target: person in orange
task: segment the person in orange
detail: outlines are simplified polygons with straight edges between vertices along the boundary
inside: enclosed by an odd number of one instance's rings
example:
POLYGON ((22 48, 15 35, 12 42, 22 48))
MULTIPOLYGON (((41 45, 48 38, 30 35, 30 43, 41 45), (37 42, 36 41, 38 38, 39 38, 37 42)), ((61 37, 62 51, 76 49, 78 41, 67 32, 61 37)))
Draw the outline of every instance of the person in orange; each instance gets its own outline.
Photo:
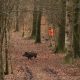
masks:
POLYGON ((54 35, 54 29, 52 27, 51 32, 51 37, 55 36, 54 35))
POLYGON ((49 37, 54 37, 55 33, 55 29, 54 29, 50 27, 49 26, 48 33, 49 37))
POLYGON ((49 26, 48 33, 50 40, 50 45, 52 45, 51 43, 52 41, 53 36, 54 38, 55 32, 55 27, 54 29, 50 27, 49 26))
POLYGON ((50 38, 51 35, 51 27, 48 28, 48 34, 50 38))

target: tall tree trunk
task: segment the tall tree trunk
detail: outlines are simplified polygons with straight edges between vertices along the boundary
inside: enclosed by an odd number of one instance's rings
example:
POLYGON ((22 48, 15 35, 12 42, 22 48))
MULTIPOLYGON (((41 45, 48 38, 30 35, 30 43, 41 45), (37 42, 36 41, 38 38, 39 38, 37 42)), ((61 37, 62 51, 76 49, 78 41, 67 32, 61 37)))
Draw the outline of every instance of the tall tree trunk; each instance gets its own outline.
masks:
POLYGON ((62 51, 64 50, 65 44, 65 27, 64 26, 66 25, 62 25, 60 26, 59 27, 59 34, 57 47, 57 52, 62 51))
POLYGON ((3 25, 3 20, 2 22, 3 18, 2 15, 0 19, 1 19, 0 23, 1 21, 0 28, 1 26, 0 38, 0 80, 4 80, 4 74, 3 63, 2 50, 3 38, 4 32, 3 27, 2 23, 3 25))
POLYGON ((0 2, 0 13, 1 11, 0 16, 0 80, 4 80, 4 74, 3 63, 2 50, 3 39, 4 31, 3 26, 4 28, 3 23, 3 16, 2 11, 3 13, 3 6, 2 8, 3 4, 2 0, 0 2))
MULTIPOLYGON (((7 42, 8 44, 7 39, 7 34, 6 27, 5 28, 5 57, 6 61, 5 74, 7 75, 9 73, 8 66, 8 46, 7 42)), ((6 26, 6 22, 5 25, 6 26)))
POLYGON ((31 38, 35 38, 36 34, 36 26, 37 22, 36 24, 37 16, 37 4, 36 0, 34 0, 34 5, 33 18, 33 26, 31 36, 31 38))
POLYGON ((73 0, 66 0, 66 21, 65 34, 65 43, 66 51, 68 58, 71 57, 73 59, 74 54, 73 49, 73 0))
POLYGON ((74 52, 74 56, 75 58, 79 56, 80 57, 79 44, 79 35, 78 31, 79 27, 78 23, 79 13, 79 7, 78 9, 79 0, 75 0, 74 3, 74 21, 73 34, 73 44, 74 52))
POLYGON ((36 24, 37 14, 37 10, 36 12, 34 8, 33 17, 33 27, 32 31, 31 38, 35 38, 36 32, 36 26, 37 22, 36 24))
POLYGON ((41 42, 41 19, 42 13, 43 12, 39 11, 37 16, 37 20, 36 23, 37 21, 36 26, 36 41, 34 42, 39 43, 41 42))
POLYGON ((64 51, 65 45, 65 22, 66 12, 65 14, 66 10, 65 7, 66 9, 66 1, 65 0, 61 0, 61 5, 60 3, 62 11, 61 14, 62 12, 61 18, 61 22, 57 25, 59 25, 59 33, 58 38, 57 47, 55 52, 57 53, 61 51, 62 53, 64 51))
POLYGON ((2 51, 2 40, 3 40, 1 36, 2 34, 0 32, 0 80, 4 80, 3 75, 4 77, 4 73, 3 64, 2 51))

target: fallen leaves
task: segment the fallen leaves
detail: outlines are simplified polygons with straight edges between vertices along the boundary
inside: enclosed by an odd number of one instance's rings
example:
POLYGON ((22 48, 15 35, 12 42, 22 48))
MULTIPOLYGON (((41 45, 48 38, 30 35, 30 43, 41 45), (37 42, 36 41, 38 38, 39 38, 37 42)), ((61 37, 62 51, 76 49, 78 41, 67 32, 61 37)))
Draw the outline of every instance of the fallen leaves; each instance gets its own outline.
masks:
POLYGON ((51 53, 53 52, 49 49, 48 45, 49 47, 49 41, 46 42, 48 43, 35 44, 33 40, 29 40, 23 39, 20 35, 20 33, 15 33, 17 32, 13 33, 11 37, 9 49, 9 53, 11 54, 11 58, 12 64, 13 74, 10 74, 5 76, 5 80, 80 80, 80 68, 75 65, 74 66, 67 64, 62 64, 63 62, 63 56, 64 58, 63 54, 58 54, 56 55, 51 53), (26 51, 33 51, 37 53, 38 55, 36 59, 32 58, 34 59, 28 60, 26 57, 22 56, 26 51))

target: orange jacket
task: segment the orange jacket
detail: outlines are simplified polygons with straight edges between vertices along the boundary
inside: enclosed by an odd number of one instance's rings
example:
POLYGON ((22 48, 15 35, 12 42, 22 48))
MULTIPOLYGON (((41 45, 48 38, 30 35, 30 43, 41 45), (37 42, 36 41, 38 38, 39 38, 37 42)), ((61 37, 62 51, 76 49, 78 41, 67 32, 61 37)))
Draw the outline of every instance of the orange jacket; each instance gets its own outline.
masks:
POLYGON ((53 37, 55 33, 55 30, 53 28, 49 28, 48 31, 49 36, 52 36, 53 37))

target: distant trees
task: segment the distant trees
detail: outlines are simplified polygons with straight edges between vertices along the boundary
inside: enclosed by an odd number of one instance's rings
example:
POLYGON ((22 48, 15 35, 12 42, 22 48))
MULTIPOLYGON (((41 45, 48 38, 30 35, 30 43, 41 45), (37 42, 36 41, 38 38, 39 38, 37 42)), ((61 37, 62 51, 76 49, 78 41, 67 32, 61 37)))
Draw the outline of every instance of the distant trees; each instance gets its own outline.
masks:
POLYGON ((10 30, 10 20, 9 19, 10 19, 10 14, 13 8, 13 5, 14 3, 11 3, 11 1, 10 0, 8 1, 8 0, 4 0, 2 1, 2 0, 0 1, 0 80, 4 80, 4 78, 3 78, 5 73, 8 74, 9 73, 9 70, 8 67, 10 66, 8 65, 8 36, 9 36, 9 30, 10 30), (10 3, 11 3, 11 4, 10 3), (10 4, 10 5, 9 4, 10 4))

